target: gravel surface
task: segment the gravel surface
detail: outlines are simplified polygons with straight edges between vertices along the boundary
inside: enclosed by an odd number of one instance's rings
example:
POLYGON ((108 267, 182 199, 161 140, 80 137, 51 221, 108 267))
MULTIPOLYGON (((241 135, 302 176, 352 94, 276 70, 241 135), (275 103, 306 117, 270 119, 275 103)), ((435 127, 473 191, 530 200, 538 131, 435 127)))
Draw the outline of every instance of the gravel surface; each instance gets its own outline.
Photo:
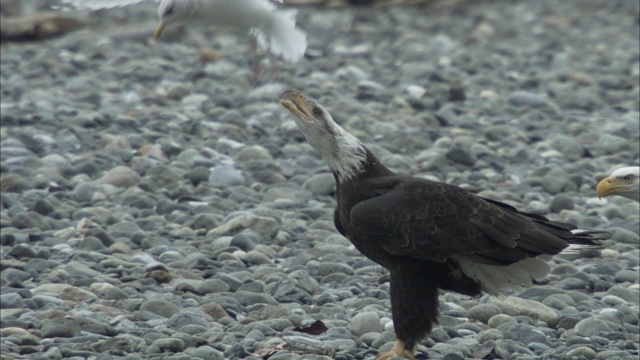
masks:
POLYGON ((300 8, 298 24, 310 34, 307 55, 299 64, 271 66, 266 56, 261 81, 253 85, 248 36, 209 27, 173 28, 158 43, 148 40, 155 24, 155 6, 150 4, 85 15, 86 28, 42 42, 2 42, 0 247, 1 266, 1 359, 330 359, 371 359, 394 342, 386 271, 362 256, 333 228, 334 184, 328 169, 305 141, 289 114, 277 101, 283 89, 296 88, 323 104, 340 124, 364 141, 388 166, 397 171, 456 184, 490 198, 586 228, 615 230, 605 249, 593 256, 563 255, 553 258, 551 274, 542 283, 497 297, 472 298, 452 293, 442 293, 440 324, 417 350, 418 359, 638 359, 639 343, 639 203, 622 198, 596 198, 595 184, 617 167, 639 164, 639 7, 637 1, 443 1, 427 6, 300 8))

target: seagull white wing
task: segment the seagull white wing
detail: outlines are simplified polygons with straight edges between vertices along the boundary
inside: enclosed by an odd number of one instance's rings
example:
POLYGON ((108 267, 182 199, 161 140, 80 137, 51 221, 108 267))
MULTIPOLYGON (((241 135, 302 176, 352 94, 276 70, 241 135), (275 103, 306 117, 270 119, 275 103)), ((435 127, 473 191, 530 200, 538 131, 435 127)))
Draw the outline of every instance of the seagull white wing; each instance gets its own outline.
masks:
MULTIPOLYGON (((61 0, 62 5, 63 4, 62 8, 67 8, 65 9, 74 8, 80 10, 93 10, 110 9, 114 8, 127 6, 147 1, 148 2, 152 1, 157 3, 162 0, 61 0)), ((271 0, 274 2, 283 3, 283 0, 271 0)), ((188 1, 190 0, 183 0, 188 1)))
POLYGON ((300 29, 296 27, 296 19, 297 11, 293 9, 283 9, 275 11, 271 11, 269 15, 273 18, 267 25, 261 28, 255 27, 250 30, 250 34, 255 37, 259 46, 284 60, 290 63, 295 63, 303 57, 307 46, 306 33, 300 29))
MULTIPOLYGON (((60 0, 64 8, 74 8, 80 10, 94 10, 109 9, 131 5, 151 0, 60 0)), ((158 2, 161 0, 152 0, 154 2, 158 2)))
MULTIPOLYGON (((229 26, 248 30, 256 39, 260 47, 287 62, 294 63, 300 60, 304 55, 307 46, 306 33, 296 26, 297 9, 279 9, 273 2, 281 3, 283 0, 164 0, 160 5, 159 10, 160 24, 157 29, 154 36, 159 37, 167 23, 174 22, 207 21, 212 24, 229 26)), ((160 2, 160 0, 60 0, 63 8, 73 8, 81 10, 92 10, 109 9, 147 2, 160 2)))

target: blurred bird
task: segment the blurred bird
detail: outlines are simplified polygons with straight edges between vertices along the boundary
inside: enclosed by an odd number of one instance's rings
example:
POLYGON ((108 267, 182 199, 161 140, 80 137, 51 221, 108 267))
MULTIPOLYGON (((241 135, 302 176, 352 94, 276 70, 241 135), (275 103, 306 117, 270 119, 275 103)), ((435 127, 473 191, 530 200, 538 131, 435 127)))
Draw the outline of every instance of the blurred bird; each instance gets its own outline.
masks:
MULTIPOLYGON (((307 46, 306 33, 296 26, 297 9, 280 9, 269 0, 162 0, 158 9, 159 23, 154 33, 154 38, 159 38, 167 25, 178 23, 188 23, 197 21, 244 30, 255 38, 257 45, 269 53, 289 63, 295 63, 303 57, 307 46)), ((72 6, 77 9, 88 10, 109 9, 139 3, 146 0, 61 0, 63 4, 72 6)), ((273 0, 281 4, 281 0, 273 0)))

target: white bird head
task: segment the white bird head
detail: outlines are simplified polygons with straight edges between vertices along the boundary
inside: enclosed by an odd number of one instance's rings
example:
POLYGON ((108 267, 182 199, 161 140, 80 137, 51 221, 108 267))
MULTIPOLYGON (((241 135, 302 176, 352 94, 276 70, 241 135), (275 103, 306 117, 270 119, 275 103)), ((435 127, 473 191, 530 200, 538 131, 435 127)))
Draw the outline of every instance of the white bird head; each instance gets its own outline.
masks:
POLYGON ((185 18, 189 17, 189 13, 193 6, 195 1, 173 0, 163 0, 158 9, 159 23, 154 33, 156 39, 160 37, 165 27, 169 24, 178 22, 185 18))
POLYGON ((296 116, 294 120, 311 146, 319 152, 339 181, 345 181, 359 175, 364 169, 365 162, 367 161, 369 152, 360 141, 337 124, 333 119, 330 113, 317 103, 307 98, 299 91, 291 89, 286 91, 281 95, 280 103, 296 116))
POLYGON ((619 195, 636 201, 640 201, 640 167, 624 167, 616 170, 608 177, 600 181, 597 187, 597 193, 598 197, 603 197, 613 195, 619 195))

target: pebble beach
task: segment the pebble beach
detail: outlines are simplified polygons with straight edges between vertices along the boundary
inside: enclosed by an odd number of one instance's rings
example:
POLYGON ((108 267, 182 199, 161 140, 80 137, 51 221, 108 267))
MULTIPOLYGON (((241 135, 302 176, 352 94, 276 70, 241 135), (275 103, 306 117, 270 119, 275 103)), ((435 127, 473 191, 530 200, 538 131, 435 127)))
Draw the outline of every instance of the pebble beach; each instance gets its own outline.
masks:
MULTIPOLYGON (((416 359, 622 360, 640 357, 640 203, 620 197, 597 198, 596 185, 616 168, 640 164, 640 2, 621 0, 570 1, 495 1, 432 1, 414 5, 398 2, 381 6, 346 6, 298 5, 297 25, 309 34, 306 56, 297 64, 276 63, 263 55, 260 79, 254 82, 248 34, 202 25, 169 27, 161 39, 152 40, 158 6, 153 2, 93 13, 65 13, 82 21, 82 28, 50 39, 1 42, 0 157, 0 359, 72 360, 370 359, 394 346, 395 338, 390 309, 388 271, 364 257, 334 228, 335 179, 316 151, 308 145, 289 112, 277 102, 282 92, 293 87, 324 106, 340 125, 363 141, 387 166, 397 172, 455 184, 479 195, 583 228, 612 231, 599 253, 555 255, 547 278, 526 289, 514 289, 501 296, 470 297, 442 291, 439 324, 416 350, 416 359)), ((46 1, 32 1, 43 6, 30 11, 52 11, 46 1)))

